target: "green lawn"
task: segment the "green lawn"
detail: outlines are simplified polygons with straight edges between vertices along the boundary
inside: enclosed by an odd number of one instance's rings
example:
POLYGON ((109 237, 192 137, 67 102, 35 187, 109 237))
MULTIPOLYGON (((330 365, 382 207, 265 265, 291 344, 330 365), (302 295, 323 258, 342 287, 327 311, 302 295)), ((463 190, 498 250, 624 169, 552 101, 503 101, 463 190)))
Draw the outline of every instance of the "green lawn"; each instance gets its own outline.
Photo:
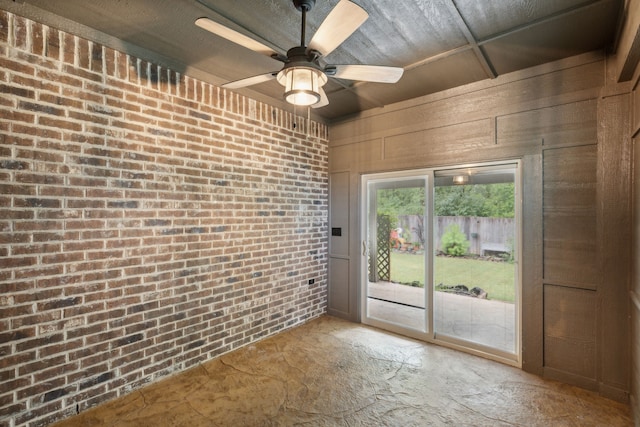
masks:
MULTIPOLYGON (((435 285, 442 284, 447 286, 464 285, 471 289, 475 287, 479 287, 486 291, 489 299, 513 302, 515 298, 514 285, 515 266, 510 263, 446 257, 438 256, 435 260, 435 285)), ((417 255, 392 252, 391 257, 391 281, 401 283, 419 282, 424 287, 424 255, 417 255)))

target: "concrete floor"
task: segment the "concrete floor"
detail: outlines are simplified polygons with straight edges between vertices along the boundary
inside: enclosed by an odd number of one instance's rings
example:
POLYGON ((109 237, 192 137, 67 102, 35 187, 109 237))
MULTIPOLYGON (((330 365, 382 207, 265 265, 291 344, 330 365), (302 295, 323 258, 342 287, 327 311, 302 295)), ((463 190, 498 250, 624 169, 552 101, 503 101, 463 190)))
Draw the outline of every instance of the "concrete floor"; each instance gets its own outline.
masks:
MULTIPOLYGON (((451 337, 470 342, 512 354, 516 353, 515 328, 516 315, 514 304, 495 300, 482 299, 442 292, 434 292, 434 314, 435 330, 438 335, 451 337)), ((367 295, 374 298, 368 299, 369 316, 401 325, 421 331, 425 330, 424 295, 425 289, 389 282, 369 282, 367 295), (410 307, 402 304, 415 305, 423 308, 410 307), (392 301, 400 303, 395 305, 392 301)))
POLYGON ((188 371, 142 389, 60 423, 56 427, 87 426, 154 426, 338 426, 632 426, 628 406, 599 397, 591 392, 536 377, 515 368, 445 348, 420 342, 324 315, 306 324, 218 358, 188 371))

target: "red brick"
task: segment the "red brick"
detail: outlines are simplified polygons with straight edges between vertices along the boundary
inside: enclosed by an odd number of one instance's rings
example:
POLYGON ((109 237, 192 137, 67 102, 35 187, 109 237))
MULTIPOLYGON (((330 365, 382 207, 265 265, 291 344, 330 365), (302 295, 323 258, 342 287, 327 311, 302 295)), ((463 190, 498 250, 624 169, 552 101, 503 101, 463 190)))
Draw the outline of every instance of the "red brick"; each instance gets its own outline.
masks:
POLYGON ((46 35, 45 43, 44 50, 45 48, 44 54, 48 57, 55 60, 60 60, 60 34, 58 30, 53 28, 47 28, 46 35))
POLYGON ((9 29, 9 16, 8 12, 1 10, 0 11, 0 42, 5 43, 8 41, 9 29))
MULTIPOLYGON (((21 75, 12 75, 12 83, 15 84, 32 88, 56 93, 59 89, 59 83, 55 81, 44 80, 37 77, 31 77, 19 74, 21 75)), ((35 74, 35 69, 28 66, 23 65, 21 68, 21 72, 24 74, 28 74, 32 76, 35 74)))
POLYGON ((91 58, 90 56, 91 62, 91 70, 97 72, 103 72, 103 55, 102 46, 98 44, 92 43, 91 46, 91 58))
MULTIPOLYGON (((83 81, 89 80, 87 81, 99 82, 102 80, 102 76, 100 73, 96 73, 84 68, 71 65, 64 65, 63 68, 63 72, 73 77, 79 78, 83 81)), ((100 102, 103 98, 101 96, 85 91, 80 90, 76 90, 77 96, 81 99, 87 100, 91 100, 96 102, 100 102)))
POLYGON ((104 65, 105 75, 111 77, 115 77, 116 69, 116 56, 117 52, 112 49, 107 47, 103 47, 104 51, 103 52, 103 59, 104 65))
MULTIPOLYGON (((0 172, 0 198, 14 208, 1 210, 12 217, 12 229, 0 220, 0 252, 15 255, 19 268, 1 271, 0 290, 10 292, 14 301, 5 324, 36 329, 46 337, 23 336, 0 349, 15 345, 24 359, 9 359, 23 367, 21 374, 34 369, 42 383, 59 381, 55 367, 44 369, 35 364, 35 351, 58 361, 69 354, 65 384, 84 391, 73 396, 83 406, 110 398, 113 388, 140 386, 149 380, 143 374, 166 375, 177 365, 188 366, 291 325, 324 310, 322 296, 312 298, 305 284, 302 293, 297 288, 311 276, 320 284, 327 257, 308 263, 308 252, 326 250, 326 226, 322 225, 327 208, 326 141, 310 142, 305 135, 280 129, 292 115, 255 102, 256 116, 243 117, 248 104, 243 97, 73 36, 30 23, 36 37, 33 52, 16 52, 17 61, 0 57, 1 72, 18 75, 15 85, 0 86, 0 98, 22 98, 22 109, 9 126, 0 119, 4 151, 11 159, 0 172), (294 214, 302 203, 310 215, 318 212, 320 218, 301 222, 294 214), (108 364, 122 364, 126 375, 106 377, 108 364), (268 202, 257 203, 251 194, 269 185, 268 202), (264 164, 300 163, 288 173, 264 164), (253 300, 257 303, 239 309, 229 306, 253 300), (68 63, 60 69, 54 68, 52 58, 68 63), (269 305, 256 302, 266 297, 273 298, 269 305), (300 271, 296 277, 286 274, 293 269, 300 271), (283 237, 270 244, 275 233, 283 237), (79 58, 73 56, 77 41, 79 58), (288 251, 297 255, 281 258, 288 251)), ((57 402, 66 392, 66 386, 40 390, 25 379, 23 409, 29 401, 29 392, 57 402)), ((46 410, 60 414, 62 410, 44 405, 46 410)))

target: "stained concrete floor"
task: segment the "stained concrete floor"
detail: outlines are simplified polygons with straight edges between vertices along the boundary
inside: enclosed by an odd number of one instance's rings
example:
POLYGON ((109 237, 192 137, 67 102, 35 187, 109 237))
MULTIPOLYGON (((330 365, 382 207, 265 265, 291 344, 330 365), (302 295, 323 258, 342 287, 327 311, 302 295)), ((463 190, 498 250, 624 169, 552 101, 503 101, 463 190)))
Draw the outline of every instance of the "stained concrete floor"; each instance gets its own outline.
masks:
POLYGON ((420 342, 325 315, 306 324, 218 358, 185 372, 146 387, 60 423, 55 427, 96 426, 190 426, 451 426, 632 426, 629 407, 584 390, 533 376, 515 368, 449 349, 420 342))

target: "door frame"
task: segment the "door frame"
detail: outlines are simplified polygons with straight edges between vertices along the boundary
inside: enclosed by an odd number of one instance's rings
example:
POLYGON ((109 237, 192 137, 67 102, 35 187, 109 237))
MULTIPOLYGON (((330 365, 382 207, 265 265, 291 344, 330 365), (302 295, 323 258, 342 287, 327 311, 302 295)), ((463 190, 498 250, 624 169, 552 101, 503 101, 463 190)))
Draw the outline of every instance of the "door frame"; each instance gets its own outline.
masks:
MULTIPOLYGON (((367 316, 368 282, 369 278, 368 271, 368 253, 370 249, 367 240, 367 231, 370 220, 368 216, 369 198, 368 184, 372 181, 388 181, 425 179, 425 200, 429 201, 429 196, 433 191, 433 169, 416 169, 414 170, 387 172, 368 174, 362 174, 360 179, 361 183, 360 190, 360 237, 359 241, 361 246, 360 255, 359 281, 360 307, 360 319, 361 323, 424 341, 433 340, 433 317, 430 312, 431 302, 433 295, 433 287, 429 286, 431 274, 426 273, 432 271, 433 258, 426 255, 433 251, 433 242, 431 236, 431 225, 428 229, 429 235, 425 242, 425 307, 425 332, 414 329, 405 328, 400 325, 367 316)), ((432 203, 426 203, 424 214, 427 224, 431 224, 432 203)))
POLYGON ((522 367, 522 238, 523 231, 522 216, 522 186, 522 159, 508 159, 508 160, 447 165, 425 168, 373 173, 364 173, 360 175, 359 214, 359 237, 360 249, 358 279, 360 318, 361 323, 402 335, 454 349, 520 368, 522 367), (465 341, 448 338, 437 338, 434 329, 434 318, 433 301, 434 293, 433 256, 425 256, 425 316, 426 332, 421 332, 414 329, 403 328, 399 325, 367 317, 367 287, 368 283, 367 258, 368 245, 366 245, 368 224, 369 220, 367 216, 369 199, 367 184, 375 180, 413 179, 426 177, 425 218, 428 224, 424 229, 429 231, 425 244, 425 254, 433 254, 435 223, 433 218, 434 200, 434 175, 436 171, 467 168, 480 168, 486 166, 505 166, 513 165, 515 170, 514 176, 515 192, 515 217, 514 246, 516 253, 514 257, 514 267, 517 268, 515 278, 515 327, 516 353, 512 354, 490 349, 465 341))

